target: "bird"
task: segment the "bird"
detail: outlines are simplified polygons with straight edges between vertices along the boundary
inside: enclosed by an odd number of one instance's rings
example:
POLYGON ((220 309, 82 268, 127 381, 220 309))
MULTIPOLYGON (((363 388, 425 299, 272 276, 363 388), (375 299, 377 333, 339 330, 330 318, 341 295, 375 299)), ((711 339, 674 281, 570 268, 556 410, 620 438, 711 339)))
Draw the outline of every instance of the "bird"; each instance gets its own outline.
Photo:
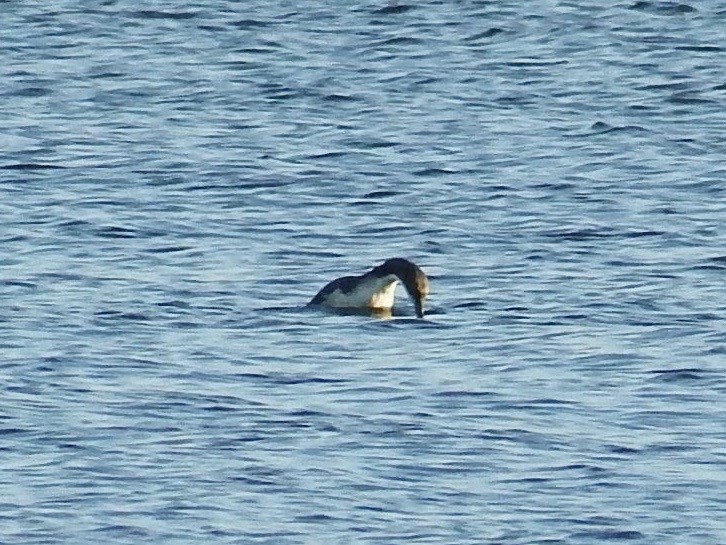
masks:
POLYGON ((390 312, 393 305, 395 289, 399 282, 403 284, 415 307, 416 317, 424 318, 424 302, 429 292, 429 284, 427 276, 415 263, 403 258, 391 258, 366 273, 359 276, 346 276, 333 280, 323 287, 307 305, 331 308, 355 310, 370 310, 375 312, 386 311, 390 312))

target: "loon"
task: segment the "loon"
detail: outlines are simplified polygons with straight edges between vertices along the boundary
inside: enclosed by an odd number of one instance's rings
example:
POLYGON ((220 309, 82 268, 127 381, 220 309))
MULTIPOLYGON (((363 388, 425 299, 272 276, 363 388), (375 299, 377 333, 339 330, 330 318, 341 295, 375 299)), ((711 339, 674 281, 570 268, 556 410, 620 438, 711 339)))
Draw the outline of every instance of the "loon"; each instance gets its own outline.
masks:
POLYGON ((395 289, 400 279, 414 303, 417 317, 422 319, 424 315, 423 303, 429 292, 429 285, 427 277, 419 267, 410 261, 402 258, 392 258, 368 272, 359 276, 345 276, 332 281, 322 288, 310 302, 308 306, 319 306, 343 309, 367 309, 375 311, 390 311, 393 305, 395 289))

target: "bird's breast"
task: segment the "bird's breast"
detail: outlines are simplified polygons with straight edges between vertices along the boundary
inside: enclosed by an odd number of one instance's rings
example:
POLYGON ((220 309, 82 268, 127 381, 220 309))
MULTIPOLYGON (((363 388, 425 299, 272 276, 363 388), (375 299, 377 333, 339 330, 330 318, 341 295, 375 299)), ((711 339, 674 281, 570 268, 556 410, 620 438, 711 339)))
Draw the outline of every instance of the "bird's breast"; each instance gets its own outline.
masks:
POLYGON ((373 277, 369 278, 364 278, 356 285, 349 290, 345 291, 339 288, 330 293, 326 299, 325 304, 332 307, 345 308, 365 308, 388 309, 392 308, 394 299, 394 294, 398 279, 394 275, 390 275, 380 278, 373 277))

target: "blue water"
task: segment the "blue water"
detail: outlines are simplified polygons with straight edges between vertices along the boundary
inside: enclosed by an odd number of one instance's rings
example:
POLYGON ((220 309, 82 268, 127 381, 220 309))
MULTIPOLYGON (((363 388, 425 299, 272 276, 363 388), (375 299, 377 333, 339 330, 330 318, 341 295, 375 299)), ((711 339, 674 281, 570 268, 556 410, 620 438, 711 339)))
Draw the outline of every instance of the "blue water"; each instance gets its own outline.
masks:
POLYGON ((577 1, 341 2, 113 1, 5 2, 0 10, 0 543, 469 544, 726 544, 726 5, 723 1, 577 1), (431 291, 428 319, 418 321, 402 292, 393 320, 312 312, 303 306, 329 279, 362 272, 394 255, 413 259, 430 275, 431 291))

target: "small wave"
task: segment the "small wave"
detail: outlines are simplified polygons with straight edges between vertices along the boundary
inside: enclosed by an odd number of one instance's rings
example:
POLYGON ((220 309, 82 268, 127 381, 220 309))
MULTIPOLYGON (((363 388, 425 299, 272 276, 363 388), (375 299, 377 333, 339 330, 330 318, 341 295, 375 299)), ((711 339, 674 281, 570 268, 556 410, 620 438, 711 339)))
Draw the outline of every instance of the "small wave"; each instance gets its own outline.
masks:
POLYGON ((383 190, 373 191, 366 194, 361 198, 368 199, 374 199, 391 197, 396 196, 401 194, 401 191, 383 190))
POLYGON ((485 31, 475 34, 464 39, 465 42, 470 43, 476 42, 497 36, 505 32, 504 28, 496 27, 492 27, 485 31))
POLYGON ((456 174, 456 171, 442 168, 437 168, 428 168, 419 170, 413 172, 413 175, 421 177, 440 177, 449 175, 456 174))
POLYGON ((641 452, 640 450, 631 447, 627 447, 619 445, 612 445, 608 448, 610 452, 616 454, 637 454, 641 452))
POLYGON ((361 98, 357 96, 349 94, 331 93, 332 94, 323 95, 322 97, 324 101, 337 103, 352 102, 356 102, 361 100, 361 98))
POLYGON ((307 158, 315 160, 318 159, 326 159, 343 157, 349 153, 345 151, 329 151, 331 152, 326 152, 315 154, 308 155, 307 158))
POLYGON ((447 399, 454 398, 456 399, 461 398, 471 398, 494 397, 498 394, 490 391, 457 390, 446 390, 434 394, 433 393, 434 397, 447 398, 447 399))
POLYGON ((610 229, 599 230, 592 228, 581 229, 558 231, 545 234, 548 238, 557 238, 568 241, 579 242, 601 239, 614 238, 633 239, 638 238, 663 236, 666 232, 653 230, 631 231, 621 232, 610 229))
POLYGON ((151 10, 141 10, 128 13, 130 16, 136 18, 153 20, 154 19, 163 19, 178 20, 193 19, 199 15, 195 12, 175 12, 151 10))
POLYGON ((648 371, 652 375, 654 379, 666 382, 670 382, 691 381, 703 379, 705 371, 699 368, 681 368, 677 369, 665 369, 648 371))
POLYGON ((614 133, 630 133, 634 134, 649 133, 649 130, 639 125, 629 125, 615 126, 601 121, 597 121, 590 126, 591 132, 587 132, 573 135, 579 137, 585 137, 609 134, 614 133))
POLYGON ((11 94, 15 96, 25 97, 32 98, 36 98, 48 96, 52 94, 52 90, 44 87, 37 87, 31 86, 19 90, 11 94))
POLYGON ((29 289, 33 289, 37 288, 37 284, 32 282, 16 280, 0 280, 0 286, 17 287, 29 289))
POLYGON ((672 104, 684 105, 695 104, 710 104, 717 103, 717 101, 712 99, 704 98, 695 95, 693 91, 685 91, 681 92, 675 93, 665 100, 672 104))
POLYGON ((571 537, 578 539, 593 539, 610 541, 639 540, 645 537, 643 533, 633 530, 625 530, 603 529, 601 530, 590 530, 582 532, 576 532, 571 537))
POLYGON ((519 59, 521 60, 511 61, 507 62, 505 65, 518 68, 530 68, 545 67, 565 65, 569 64, 569 61, 565 60, 548 60, 526 59, 519 59))
POLYGON ((43 163, 14 163, 16 164, 3 165, 0 169, 7 170, 16 170, 20 171, 37 170, 47 170, 64 169, 67 167, 60 165, 55 165, 43 163))
POLYGON ((661 2, 647 1, 639 1, 629 7, 630 10, 645 12, 656 15, 669 16, 673 16, 696 12, 698 10, 691 5, 682 3, 665 1, 661 2))
POLYGON ((174 253, 186 251, 193 249, 193 247, 189 246, 164 246, 162 247, 150 248, 145 250, 146 253, 159 254, 170 253, 174 253))
POLYGON ((400 145, 400 143, 396 141, 376 140, 346 140, 346 145, 353 149, 370 149, 387 148, 394 147, 400 145))
POLYGON ((483 301, 470 301, 461 303, 452 306, 453 309, 460 309, 481 310, 486 310, 488 307, 487 303, 483 301))
POLYGON ((257 19, 242 19, 231 23, 231 25, 239 29, 262 28, 270 26, 270 22, 257 19))
POLYGON ((726 268, 726 256, 718 256, 707 259, 709 268, 723 269, 726 268))
POLYGON ((579 229, 558 231, 545 234, 546 237, 551 238, 559 239, 567 241, 580 242, 606 238, 613 236, 611 231, 599 231, 591 228, 589 229, 579 229))
POLYGON ((711 45, 704 46, 698 45, 700 46, 676 46, 675 48, 676 50, 696 52, 715 53, 724 51, 723 47, 711 45))
POLYGON ((146 322, 151 321, 151 318, 145 314, 137 312, 129 312, 109 310, 95 312, 95 316, 102 319, 115 320, 127 321, 146 322))
POLYGON ((415 9, 417 6, 410 4, 398 4, 394 5, 390 5, 377 9, 372 12, 375 15, 393 15, 402 14, 415 9))
POLYGON ((406 45, 413 45, 421 43, 422 41, 421 39, 402 36, 404 37, 395 37, 387 39, 380 41, 375 44, 377 46, 406 45))
POLYGON ((341 379, 311 376, 276 374, 252 373, 238 373, 235 377, 246 381, 261 382, 270 384, 285 385, 314 384, 341 384, 349 382, 347 379, 341 379))
POLYGON ((100 228, 96 231, 96 236, 103 238, 114 239, 122 239, 135 238, 139 235, 136 230, 123 227, 113 226, 108 226, 100 228))

